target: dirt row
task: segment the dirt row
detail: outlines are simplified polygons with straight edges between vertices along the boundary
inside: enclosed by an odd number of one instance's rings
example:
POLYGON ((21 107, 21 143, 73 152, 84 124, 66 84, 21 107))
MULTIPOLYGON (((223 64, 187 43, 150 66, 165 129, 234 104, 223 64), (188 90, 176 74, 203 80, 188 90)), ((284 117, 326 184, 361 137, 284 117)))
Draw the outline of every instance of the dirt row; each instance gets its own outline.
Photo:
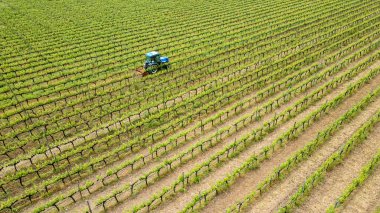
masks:
MULTIPOLYGON (((368 73, 370 69, 368 69, 350 81, 342 85, 336 89, 328 96, 313 106, 298 115, 293 119, 283 125, 277 130, 269 134, 256 146, 252 146, 246 150, 237 157, 225 163, 216 171, 209 175, 198 184, 194 185, 183 193, 175 197, 171 200, 169 205, 163 205, 158 208, 156 212, 172 212, 179 211, 195 196, 201 191, 208 188, 224 177, 235 168, 237 168, 243 162, 248 159, 251 155, 260 151, 262 147, 271 143, 276 138, 291 127, 296 121, 299 121, 308 115, 312 111, 327 101, 332 99, 335 97, 354 81, 368 73)), ((275 155, 258 169, 252 172, 258 174, 256 175, 249 173, 246 176, 254 182, 258 182, 260 178, 264 179, 272 170, 286 159, 289 155, 305 145, 309 141, 321 130, 329 123, 335 120, 340 116, 355 103, 368 93, 368 88, 374 87, 380 83, 380 76, 379 76, 353 96, 341 104, 338 108, 334 110, 322 119, 306 132, 297 140, 286 146, 283 151, 275 155)), ((238 181, 233 187, 237 186, 239 188, 233 191, 228 190, 228 193, 224 193, 217 197, 212 203, 209 204, 215 208, 210 207, 209 211, 217 211, 224 208, 224 205, 228 205, 247 194, 243 191, 250 192, 249 187, 250 183, 245 183, 238 181), (218 205, 213 206, 214 202, 218 205)), ((127 208, 127 205, 120 205, 124 208, 127 208)), ((204 210, 207 211, 208 207, 204 210)))
MULTIPOLYGON (((332 170, 327 173, 325 178, 323 182, 314 189, 312 190, 310 194, 301 207, 300 207, 294 212, 303 212, 307 211, 320 212, 325 211, 329 206, 335 202, 335 199, 341 195, 345 189, 359 173, 362 167, 369 163, 371 159, 375 156, 377 152, 380 148, 380 125, 377 125, 375 131, 371 133, 371 137, 370 137, 354 149, 351 154, 348 155, 341 164, 337 166, 332 170)), ((380 102, 377 102, 376 108, 378 108, 380 102)), ((366 117, 365 115, 362 117, 366 117)))
MULTIPOLYGON (((252 204, 248 211, 261 211, 268 210, 271 212, 278 210, 279 207, 281 207, 306 179, 310 175, 333 153, 350 137, 352 133, 371 117, 372 114, 376 112, 380 103, 380 99, 378 99, 371 104, 348 124, 341 129, 327 142, 316 151, 307 161, 303 163, 288 175, 284 181, 274 186, 260 198, 252 204)), ((323 128, 325 123, 321 120, 318 124, 323 128)), ((303 140, 302 136, 299 140, 303 140)))
MULTIPOLYGON (((365 182, 364 185, 361 186, 354 192, 346 203, 347 203, 343 208, 343 212, 357 213, 364 212, 374 212, 380 208, 380 167, 378 167, 365 182)), ((374 131, 369 137, 368 140, 373 140, 373 138, 377 136, 377 140, 380 141, 379 137, 380 133, 380 129, 378 126, 374 131)))

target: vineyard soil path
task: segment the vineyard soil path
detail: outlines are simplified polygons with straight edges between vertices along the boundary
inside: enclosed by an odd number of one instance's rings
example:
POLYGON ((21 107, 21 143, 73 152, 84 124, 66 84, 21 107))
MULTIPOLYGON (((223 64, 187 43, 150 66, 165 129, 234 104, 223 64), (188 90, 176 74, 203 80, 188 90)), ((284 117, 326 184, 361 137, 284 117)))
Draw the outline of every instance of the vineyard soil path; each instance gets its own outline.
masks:
POLYGON ((354 149, 352 151, 341 164, 337 165, 334 169, 328 172, 325 177, 323 182, 314 188, 304 202, 295 212, 299 213, 307 211, 318 212, 324 211, 328 208, 330 204, 334 203, 335 199, 341 195, 345 189, 359 173, 363 166, 370 162, 380 148, 380 125, 376 125, 374 131, 370 133, 369 137, 364 142, 360 144, 354 149))
MULTIPOLYGON (((169 205, 164 204, 157 209, 157 211, 170 212, 180 211, 189 201, 201 191, 206 189, 215 184, 217 180, 221 179, 230 172, 231 172, 251 156, 261 150, 265 145, 269 145, 272 141, 290 128, 297 121, 301 120, 312 111, 319 107, 327 100, 331 100, 335 97, 350 84, 370 71, 370 69, 368 69, 349 81, 339 86, 322 100, 308 109, 296 116, 295 119, 289 121, 284 124, 277 130, 267 135, 263 141, 248 148, 237 157, 225 163, 218 168, 219 169, 203 179, 200 184, 196 184, 186 190, 183 194, 175 196, 172 200, 168 201, 169 205)), ((367 90, 361 89, 357 94, 343 103, 340 109, 350 107, 366 94, 367 90)), ((290 150, 288 150, 284 154, 283 158, 298 149, 301 145, 288 146, 290 150)), ((271 161, 273 161, 274 166, 282 162, 283 159, 279 159, 280 157, 276 155, 271 161)), ((377 76, 376 80, 374 80, 376 86, 380 81, 380 76, 377 76)), ((331 113, 328 117, 331 121, 337 118, 338 116, 333 117, 331 113)), ((267 172, 271 171, 270 167, 263 166, 267 172)), ((365 86, 370 88, 374 86, 373 83, 365 86)), ((311 139, 311 134, 304 134, 310 139, 311 139)), ((122 207, 127 208, 127 205, 120 205, 120 210, 122 207)), ((313 128, 312 131, 317 132, 318 128, 313 128)), ((338 111, 337 114, 341 115, 343 113, 338 111)), ((208 160, 205 157, 202 161, 208 160)))
MULTIPOLYGON (((346 203, 347 203, 343 208, 343 212, 354 213, 375 212, 376 209, 380 207, 380 166, 375 170, 374 170, 368 179, 364 183, 364 184, 356 189, 351 195, 351 196, 346 203)), ((380 135, 379 127, 374 134, 380 135)))
MULTIPOLYGON (((253 212, 262 212, 266 211, 273 212, 277 211, 280 206, 284 204, 287 200, 298 188, 305 180, 310 175, 333 153, 350 138, 352 132, 359 128, 364 123, 377 111, 380 104, 380 97, 374 102, 373 102, 362 112, 347 124, 346 124, 336 133, 311 156, 307 160, 306 162, 302 162, 299 166, 288 175, 285 180, 275 185, 261 197, 254 201, 248 211, 253 212)), ((254 175, 254 172, 250 172, 240 180, 232 192, 232 193, 249 188, 254 189, 252 188, 258 184, 253 182, 252 182, 250 177, 254 175)), ((217 201, 224 201, 223 198, 217 201)))
MULTIPOLYGON (((244 198, 244 196, 254 189, 255 186, 257 185, 256 178, 251 178, 258 176, 258 177, 263 176, 258 174, 256 176, 257 171, 251 171, 246 174, 239 179, 237 181, 230 189, 216 197, 215 199, 211 200, 203 210, 205 212, 222 211, 229 207, 232 203, 244 198)), ((283 195, 286 195, 283 190, 290 190, 290 184, 295 184, 296 182, 292 177, 280 185, 275 187, 276 189, 270 189, 270 195, 265 194, 262 198, 259 198, 260 202, 254 202, 259 204, 255 207, 255 211, 261 211, 270 209, 271 205, 273 207, 278 200, 278 203, 283 195), (270 205, 266 204, 266 202, 270 202, 270 205), (276 191, 279 190, 280 192, 276 191)), ((380 60, 369 67, 372 69, 380 65, 380 60)), ((380 100, 377 100, 379 104, 374 106, 369 112, 373 113, 372 111, 377 109, 380 104, 380 100)), ((359 118, 360 122, 356 126, 362 124, 360 123, 366 120, 363 117, 359 118)), ((349 65, 348 69, 358 63, 357 62, 349 65)), ((322 161, 322 159, 318 158, 326 155, 323 153, 317 158, 322 161)), ((348 128, 346 132, 352 132, 352 128, 348 128)), ((370 83, 373 85, 372 88, 376 87, 376 84, 370 83)), ((343 140, 338 140, 337 143, 343 142, 343 140)), ((333 153, 333 150, 329 150, 332 148, 326 148, 333 153)), ((371 116, 367 112, 366 117, 371 116)), ((318 164, 313 164, 313 166, 318 166, 318 164)), ((266 168, 265 165, 261 167, 266 168)), ((317 124, 313 124, 314 127, 317 124)), ((306 165, 302 165, 303 168, 306 165)))

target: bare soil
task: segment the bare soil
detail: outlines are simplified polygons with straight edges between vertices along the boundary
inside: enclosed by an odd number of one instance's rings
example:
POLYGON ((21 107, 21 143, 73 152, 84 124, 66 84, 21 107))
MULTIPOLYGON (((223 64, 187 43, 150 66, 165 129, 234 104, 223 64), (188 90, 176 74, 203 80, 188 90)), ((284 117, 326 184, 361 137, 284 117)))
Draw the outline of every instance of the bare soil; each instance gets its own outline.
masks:
MULTIPOLYGON (((349 199, 343 207, 342 212, 353 213, 375 212, 380 206, 380 167, 378 167, 365 182, 365 183, 354 191, 349 199)), ((374 134, 380 135, 379 127, 373 133, 369 138, 374 137, 374 134)))
MULTIPOLYGON (((223 164, 217 171, 213 172, 205 178, 198 184, 194 185, 183 193, 175 197, 171 200, 157 208, 156 212, 174 212, 179 211, 195 196, 201 191, 210 187, 240 165, 253 154, 258 152, 263 147, 271 143, 276 138, 292 126, 294 122, 302 119, 313 110, 327 101, 325 100, 330 100, 337 96, 342 91, 351 83, 365 75, 370 69, 367 70, 348 82, 335 89, 333 92, 313 106, 298 115, 293 119, 280 127, 278 130, 268 135, 257 145, 251 147, 246 150, 237 157, 223 164)), ((272 162, 272 166, 265 164, 261 167, 264 173, 260 173, 259 177, 266 176, 272 170, 269 168, 273 168, 281 163, 288 156, 302 146, 313 137, 313 134, 315 134, 325 126, 325 124, 315 124, 310 131, 314 131, 314 133, 311 132, 303 134, 304 137, 301 142, 303 144, 292 143, 292 145, 286 147, 284 151, 276 155, 270 161, 272 162)), ((363 97, 364 95, 368 93, 368 89, 375 88, 380 82, 380 76, 379 76, 364 88, 339 106, 335 111, 336 114, 330 113, 328 116, 329 121, 328 123, 336 119, 363 97)), ((229 197, 235 199, 243 194, 240 190, 235 193, 229 194, 229 197)), ((221 205, 232 202, 224 200, 221 205)), ((241 185, 239 182, 233 185, 241 185)), ((125 209, 128 206, 122 205, 125 209)), ((220 197, 226 196, 225 194, 220 197)))
POLYGON ((309 196, 305 201, 302 206, 298 208, 295 212, 302 212, 309 211, 318 212, 325 211, 330 205, 334 203, 336 198, 341 194, 342 194, 345 189, 359 173, 362 167, 366 165, 375 155, 380 148, 380 125, 377 125, 372 133, 371 133, 369 138, 355 148, 346 158, 342 163, 338 165, 332 170, 328 172, 322 183, 312 190, 309 196))
MULTIPOLYGON (((227 208, 232 204, 243 198, 253 190, 260 181, 264 180, 277 165, 266 161, 259 169, 249 172, 244 176, 238 179, 238 181, 227 191, 219 195, 214 199, 202 210, 206 212, 222 211, 227 208)), ((376 87, 380 81, 380 75, 373 81, 364 87, 356 94, 352 97, 348 99, 336 109, 329 113, 328 117, 326 117, 313 124, 313 128, 306 131, 295 141, 289 144, 283 152, 285 157, 291 155, 291 149, 288 146, 295 146, 299 143, 305 143, 312 140, 318 132, 322 130, 330 123, 336 119, 352 106, 366 94, 368 90, 376 87), (288 152, 284 151, 290 149, 288 152)), ((276 201, 280 202, 282 195, 287 195, 283 191, 288 191, 291 186, 280 184, 279 193, 270 191, 269 193, 274 193, 274 197, 269 195, 267 201, 271 203, 267 205, 264 197, 260 198, 264 201, 257 201, 255 205, 254 212, 267 211, 271 208, 275 208, 278 204, 276 201)), ((342 85, 329 95, 322 101, 331 100, 332 95, 337 94, 341 91, 354 80, 358 79, 370 70, 378 65, 378 62, 364 72, 354 78, 353 80, 342 85)), ((358 124, 357 122, 356 128, 378 108, 380 101, 377 101, 378 104, 374 104, 370 111, 360 116, 358 124)), ((347 138, 351 132, 352 134, 353 123, 351 123, 349 128, 345 133, 347 138)), ((287 184, 294 184, 297 182, 291 177, 290 180, 286 181, 287 184)), ((339 144, 344 142, 341 139, 336 142, 339 144)), ((349 68, 353 66, 358 62, 350 64, 349 68)), ((283 154, 279 153, 275 156, 277 157, 283 154)), ((286 159, 277 164, 278 165, 286 160, 286 159)), ((318 167, 318 164, 314 165, 318 167)))
MULTIPOLYGON (((333 153, 351 136, 352 132, 358 128, 377 111, 377 107, 380 103, 380 99, 377 100, 367 107, 367 108, 351 121, 349 125, 345 125, 327 142, 321 147, 305 162, 304 162, 287 176, 285 180, 274 186, 260 198, 253 202, 248 211, 252 212, 265 211, 274 212, 285 203, 288 199, 298 188, 305 180, 310 175, 333 153)), ((245 179, 249 179, 250 175, 246 174, 245 179)))

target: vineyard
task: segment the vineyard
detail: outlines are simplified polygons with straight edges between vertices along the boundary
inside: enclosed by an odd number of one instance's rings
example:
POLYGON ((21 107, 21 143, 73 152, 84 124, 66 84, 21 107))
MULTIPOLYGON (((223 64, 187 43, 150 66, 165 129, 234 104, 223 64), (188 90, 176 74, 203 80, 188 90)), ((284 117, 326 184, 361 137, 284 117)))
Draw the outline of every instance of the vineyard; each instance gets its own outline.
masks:
POLYGON ((2 0, 0 6, 0 212, 269 212, 380 212, 380 0, 272 0, 252 1, 230 0, 164 0, 160 1, 144 0, 65 1, 53 0, 2 0), (170 68, 143 77, 135 74, 143 65, 145 53, 156 50, 170 58, 170 68))

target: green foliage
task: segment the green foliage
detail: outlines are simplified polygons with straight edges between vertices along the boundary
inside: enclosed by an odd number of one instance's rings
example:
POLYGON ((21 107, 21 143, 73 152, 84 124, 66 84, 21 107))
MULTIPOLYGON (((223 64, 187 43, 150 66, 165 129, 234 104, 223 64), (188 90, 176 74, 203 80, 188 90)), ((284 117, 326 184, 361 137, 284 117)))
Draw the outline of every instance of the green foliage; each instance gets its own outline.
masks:
MULTIPOLYGON (((101 2, 85 7, 90 13, 70 13, 77 10, 76 3, 70 5, 71 10, 62 10, 62 4, 33 1, 23 2, 13 1, 17 8, 34 18, 33 22, 18 14, 4 3, 1 14, 4 24, 2 28, 3 47, 0 59, 1 68, 0 97, 0 139, 3 143, 0 153, 4 158, 11 153, 23 153, 16 157, 2 162, 0 169, 5 170, 17 166, 17 171, 7 173, 0 181, 2 187, 21 181, 24 189, 0 201, 0 211, 5 209, 18 210, 14 203, 33 197, 46 197, 53 195, 45 205, 36 207, 36 211, 40 212, 77 193, 110 179, 119 179, 120 171, 129 168, 137 169, 153 159, 160 160, 164 152, 185 144, 194 133, 204 129, 206 125, 215 126, 260 102, 259 107, 242 116, 230 127, 224 127, 204 140, 198 141, 181 152, 142 174, 135 182, 123 185, 98 200, 97 204, 101 204, 128 190, 148 177, 151 183, 160 179, 159 171, 173 172, 167 168, 175 170, 178 162, 182 164, 221 142, 227 137, 291 101, 295 97, 341 72, 345 75, 330 81, 270 120, 233 143, 228 145, 173 182, 171 186, 183 187, 174 192, 172 187, 166 188, 139 207, 135 207, 134 211, 145 208, 168 193, 173 194, 186 189, 185 181, 189 179, 189 185, 202 181, 203 177, 270 133, 320 99, 342 82, 354 77, 378 58, 379 52, 350 71, 342 71, 348 64, 380 47, 380 42, 373 39, 379 37, 379 18, 367 14, 376 8, 374 3, 340 2, 320 2, 309 8, 311 2, 299 5, 289 1, 274 3, 276 7, 298 5, 286 9, 286 13, 269 13, 268 2, 248 8, 250 2, 224 1, 228 9, 211 7, 204 11, 204 5, 192 1, 180 3, 166 1, 164 6, 154 3, 144 4, 144 12, 139 11, 140 3, 126 5, 124 1, 112 1, 114 7, 121 11, 114 13, 102 9, 111 9, 107 3, 101 2), (157 49, 164 50, 176 61, 171 69, 143 78, 136 78, 132 71, 141 66, 140 55, 153 46, 157 49), (148 155, 136 155, 113 166, 93 181, 89 181, 59 196, 46 189, 79 175, 85 178, 101 165, 108 167, 118 159, 145 147, 150 147, 148 155), (132 17, 147 19, 158 13, 164 17, 151 19, 157 27, 166 27, 158 36, 152 36, 151 26, 139 21, 124 22, 132 17), (41 19, 40 13, 33 10, 34 6, 48 10, 60 18, 50 22, 41 19), (32 162, 32 166, 18 169, 19 162, 32 162), (30 26, 41 21, 45 28, 30 26), (348 54, 352 54, 341 63, 334 64, 348 54), (20 39, 14 32, 23 32, 24 39, 20 39), (365 7, 367 13, 356 13, 365 7), (68 14, 72 15, 68 23, 65 18, 68 14), (70 148, 61 152, 61 148, 66 146, 70 148), (25 40, 31 45, 25 46, 25 40), (354 53, 356 48, 363 48, 354 53)), ((260 166, 261 162, 283 147, 312 123, 314 118, 310 117, 304 118, 308 123, 299 123, 256 156, 250 159, 212 188, 201 193, 207 200, 197 199, 192 205, 212 199, 208 195, 217 190, 225 190, 241 175, 260 166)), ((314 112, 314 116, 320 116, 339 104, 347 96, 342 96, 335 103, 324 105, 325 109, 314 112)), ((137 194, 145 186, 132 190, 137 194)), ((272 176, 266 181, 273 181, 276 176, 272 176)))

